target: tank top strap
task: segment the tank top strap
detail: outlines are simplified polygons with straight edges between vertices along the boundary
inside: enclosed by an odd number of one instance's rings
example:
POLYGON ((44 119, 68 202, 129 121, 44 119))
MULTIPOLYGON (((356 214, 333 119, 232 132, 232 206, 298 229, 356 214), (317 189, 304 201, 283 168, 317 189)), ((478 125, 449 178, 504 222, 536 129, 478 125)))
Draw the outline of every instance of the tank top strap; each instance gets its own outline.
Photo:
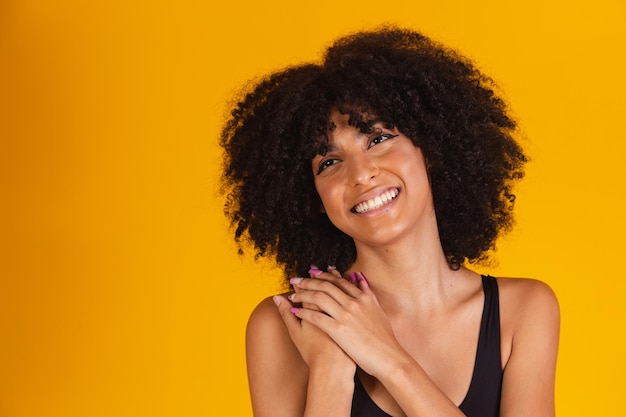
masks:
POLYGON ((499 303, 499 294, 497 282, 494 277, 483 275, 482 280, 484 292, 484 305, 473 377, 466 397, 459 407, 467 416, 499 416, 499 410, 503 372, 501 358, 500 314, 499 303))

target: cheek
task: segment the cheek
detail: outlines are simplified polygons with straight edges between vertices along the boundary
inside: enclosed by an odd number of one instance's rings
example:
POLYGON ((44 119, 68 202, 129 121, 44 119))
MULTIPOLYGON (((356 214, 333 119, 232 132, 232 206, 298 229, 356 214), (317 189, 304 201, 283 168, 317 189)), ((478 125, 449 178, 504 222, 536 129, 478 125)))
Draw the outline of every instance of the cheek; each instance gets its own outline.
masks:
POLYGON ((322 186, 318 186, 316 183, 316 189, 319 196, 322 202, 325 206, 331 204, 333 199, 331 197, 333 192, 328 189, 329 188, 322 186))
POLYGON ((338 204, 341 200, 339 188, 335 186, 333 181, 328 179, 322 179, 315 181, 315 187, 324 207, 328 210, 331 207, 338 204))

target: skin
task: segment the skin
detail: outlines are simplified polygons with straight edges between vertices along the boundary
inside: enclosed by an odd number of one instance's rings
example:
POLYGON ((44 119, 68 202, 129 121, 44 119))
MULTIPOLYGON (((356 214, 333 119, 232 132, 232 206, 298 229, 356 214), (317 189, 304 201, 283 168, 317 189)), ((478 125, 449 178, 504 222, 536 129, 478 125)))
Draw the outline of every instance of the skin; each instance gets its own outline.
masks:
MULTIPOLYGON (((458 407, 466 395, 472 375, 484 298, 480 275, 464 268, 454 271, 449 268, 441 247, 425 160, 420 149, 395 128, 377 122, 371 134, 365 134, 348 125, 346 116, 335 112, 330 116, 334 130, 328 132, 330 149, 312 160, 315 185, 327 214, 335 225, 354 239, 357 250, 357 261, 342 275, 332 268, 325 272, 313 267, 308 279, 291 279, 295 292, 263 300, 251 315, 247 329, 247 358, 252 405, 255 417, 349 416, 357 366, 362 383, 374 401, 391 416, 463 416, 458 407), (397 197, 382 207, 362 213, 355 212, 355 206, 388 190, 398 190, 397 197), (356 281, 349 276, 357 271, 356 281)), ((556 299, 549 287, 536 280, 499 278, 502 360, 504 372, 500 415, 504 417, 554 416, 554 384, 559 328, 559 311, 556 299)))

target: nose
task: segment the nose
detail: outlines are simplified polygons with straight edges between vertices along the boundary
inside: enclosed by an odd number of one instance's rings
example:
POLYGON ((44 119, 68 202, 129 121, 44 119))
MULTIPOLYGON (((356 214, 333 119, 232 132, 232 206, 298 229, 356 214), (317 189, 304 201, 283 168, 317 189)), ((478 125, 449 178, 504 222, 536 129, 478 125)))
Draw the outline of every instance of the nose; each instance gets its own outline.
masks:
POLYGON ((369 184, 369 182, 379 174, 379 169, 375 161, 370 157, 364 154, 357 154, 351 156, 348 161, 348 171, 349 173, 348 180, 351 186, 364 185, 369 184))

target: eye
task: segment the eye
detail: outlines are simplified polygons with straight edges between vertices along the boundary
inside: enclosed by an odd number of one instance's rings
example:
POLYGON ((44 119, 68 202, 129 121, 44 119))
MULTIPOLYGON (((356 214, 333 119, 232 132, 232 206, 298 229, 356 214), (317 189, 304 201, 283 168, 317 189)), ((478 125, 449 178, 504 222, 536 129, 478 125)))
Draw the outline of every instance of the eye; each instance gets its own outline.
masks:
POLYGON ((339 162, 339 160, 334 158, 323 159, 319 164, 318 167, 317 176, 321 173, 327 168, 339 162))
POLYGON ((398 136, 397 134, 382 134, 380 135, 375 137, 370 140, 368 147, 368 149, 380 143, 398 136))

